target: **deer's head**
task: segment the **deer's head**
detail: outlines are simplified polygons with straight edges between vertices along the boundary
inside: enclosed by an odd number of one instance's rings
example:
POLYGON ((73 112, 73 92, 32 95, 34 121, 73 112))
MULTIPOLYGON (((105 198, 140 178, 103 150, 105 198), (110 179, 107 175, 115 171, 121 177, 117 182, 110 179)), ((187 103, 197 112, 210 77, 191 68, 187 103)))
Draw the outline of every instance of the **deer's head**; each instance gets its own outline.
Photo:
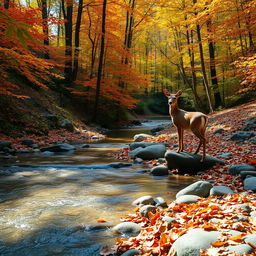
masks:
POLYGON ((178 99, 178 98, 182 93, 182 91, 180 90, 175 94, 171 94, 168 90, 164 89, 163 91, 166 96, 168 99, 168 104, 171 105, 175 105, 177 103, 178 99))

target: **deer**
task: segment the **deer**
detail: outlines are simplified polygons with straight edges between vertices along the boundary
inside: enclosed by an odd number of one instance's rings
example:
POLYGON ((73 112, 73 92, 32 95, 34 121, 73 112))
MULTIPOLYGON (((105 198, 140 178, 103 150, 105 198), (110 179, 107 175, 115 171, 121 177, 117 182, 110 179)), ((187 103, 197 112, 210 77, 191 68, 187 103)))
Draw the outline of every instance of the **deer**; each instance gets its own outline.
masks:
POLYGON ((208 116, 200 112, 190 112, 180 109, 178 105, 178 99, 182 93, 182 90, 180 90, 175 94, 171 94, 167 89, 163 90, 165 95, 168 99, 169 108, 169 112, 173 123, 176 126, 178 134, 178 146, 177 153, 182 152, 184 148, 183 143, 183 138, 184 130, 192 131, 195 136, 199 138, 199 144, 194 154, 197 154, 199 151, 202 144, 203 146, 203 154, 201 160, 201 162, 205 161, 206 155, 206 139, 205 135, 206 129, 208 122, 208 116))

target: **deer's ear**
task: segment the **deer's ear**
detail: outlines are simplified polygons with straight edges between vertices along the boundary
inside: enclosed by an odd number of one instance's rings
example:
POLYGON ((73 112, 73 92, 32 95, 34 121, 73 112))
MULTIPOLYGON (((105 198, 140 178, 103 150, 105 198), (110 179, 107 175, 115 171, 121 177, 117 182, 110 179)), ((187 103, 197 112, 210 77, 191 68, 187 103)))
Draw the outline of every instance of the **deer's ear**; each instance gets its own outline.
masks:
POLYGON ((176 94, 176 96, 180 96, 182 94, 182 90, 179 90, 176 94))
POLYGON ((163 92, 167 98, 168 97, 171 95, 169 91, 165 89, 163 89, 163 92))

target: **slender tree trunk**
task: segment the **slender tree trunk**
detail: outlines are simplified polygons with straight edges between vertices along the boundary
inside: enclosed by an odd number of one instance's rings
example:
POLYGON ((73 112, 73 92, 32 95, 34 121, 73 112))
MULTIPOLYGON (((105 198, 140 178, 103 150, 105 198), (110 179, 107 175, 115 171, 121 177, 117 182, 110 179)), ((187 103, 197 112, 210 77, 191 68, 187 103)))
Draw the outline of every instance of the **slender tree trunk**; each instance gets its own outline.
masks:
MULTIPOLYGON (((48 20, 47 4, 47 0, 42 0, 41 3, 43 24, 42 23, 43 28, 44 40, 44 44, 46 47, 46 49, 49 45, 49 32, 48 23, 47 18, 48 20)), ((49 59, 49 53, 47 48, 46 51, 44 55, 45 60, 46 59, 49 59)))
POLYGON ((4 7, 5 9, 9 9, 9 2, 11 1, 7 0, 4 0, 4 7))
MULTIPOLYGON (((57 31, 57 45, 59 48, 60 44, 60 40, 61 28, 62 24, 58 24, 57 31)), ((60 1, 59 6, 59 18, 58 16, 59 20, 61 20, 61 12, 62 8, 62 4, 60 1)))
POLYGON ((62 4, 63 14, 65 21, 65 41, 66 45, 65 54, 66 61, 65 62, 64 75, 66 83, 70 83, 72 80, 72 28, 73 4, 73 0, 68 0, 67 3, 67 12, 65 9, 65 5, 64 0, 62 0, 62 4))
POLYGON ((106 30, 105 26, 106 20, 106 14, 107 0, 103 0, 102 15, 102 31, 101 40, 101 44, 99 60, 98 70, 96 86, 96 95, 95 100, 94 113, 93 120, 96 121, 97 121, 98 117, 98 109, 100 93, 101 82, 102 74, 103 62, 105 46, 105 36, 106 30))
MULTIPOLYGON (((210 69, 211 81, 214 95, 215 105, 215 109, 221 106, 222 104, 221 95, 219 89, 217 75, 215 60, 215 49, 213 41, 211 37, 212 36, 208 37, 208 44, 210 60, 210 69)), ((208 20, 207 23, 207 29, 210 34, 212 31, 212 27, 211 20, 208 20)))
POLYGON ((83 0, 79 0, 78 11, 76 23, 75 32, 75 46, 74 59, 73 74, 72 81, 74 81, 78 78, 77 77, 79 62, 79 58, 80 48, 79 50, 80 42, 80 32, 81 22, 83 7, 83 0))
MULTIPOLYGON (((204 57, 203 47, 201 37, 201 33, 199 24, 197 22, 196 26, 196 30, 198 39, 199 50, 201 66, 203 78, 203 82, 204 84, 207 97, 209 108, 211 113, 212 112, 213 112, 212 102, 211 97, 209 85, 207 76, 206 71, 204 57)), ((197 1, 198 0, 193 0, 194 5, 197 1)), ((194 14, 197 16, 197 13, 194 14)))

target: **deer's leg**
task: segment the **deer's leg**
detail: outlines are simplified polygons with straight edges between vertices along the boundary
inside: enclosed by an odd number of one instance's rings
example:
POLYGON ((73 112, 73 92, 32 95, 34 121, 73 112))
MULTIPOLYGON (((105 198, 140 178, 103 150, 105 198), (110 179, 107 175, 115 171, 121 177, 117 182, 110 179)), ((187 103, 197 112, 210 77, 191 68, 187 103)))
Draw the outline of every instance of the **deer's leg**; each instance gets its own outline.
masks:
POLYGON ((183 139, 184 131, 185 130, 181 129, 181 135, 180 133, 181 139, 180 137, 181 143, 180 153, 181 152, 182 152, 184 148, 183 139))
POLYGON ((194 154, 197 154, 198 153, 201 146, 203 143, 203 155, 201 161, 201 162, 205 160, 205 156, 206 140, 204 134, 204 132, 200 132, 199 130, 195 129, 191 129, 193 133, 194 133, 196 137, 198 137, 200 141, 198 146, 194 154))
POLYGON ((181 152, 182 148, 182 129, 177 127, 178 135, 178 148, 177 152, 181 152))

